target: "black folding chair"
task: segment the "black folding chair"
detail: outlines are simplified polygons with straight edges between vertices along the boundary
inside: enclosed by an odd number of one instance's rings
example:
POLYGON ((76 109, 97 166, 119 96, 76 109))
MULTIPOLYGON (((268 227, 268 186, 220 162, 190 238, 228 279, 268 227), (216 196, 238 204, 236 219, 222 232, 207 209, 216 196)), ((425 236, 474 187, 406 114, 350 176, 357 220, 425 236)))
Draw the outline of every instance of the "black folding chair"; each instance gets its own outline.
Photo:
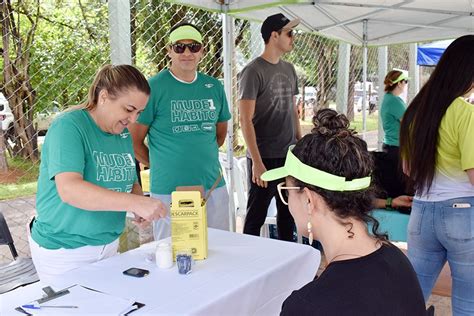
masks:
POLYGON ((39 281, 39 278, 31 258, 23 258, 18 256, 9 228, 2 213, 0 211, 0 245, 8 245, 13 258, 12 262, 6 265, 0 267, 0 294, 5 293, 19 287, 39 281))
POLYGON ((427 312, 427 316, 433 316, 435 315, 434 311, 435 313, 435 307, 432 305, 428 307, 427 312))

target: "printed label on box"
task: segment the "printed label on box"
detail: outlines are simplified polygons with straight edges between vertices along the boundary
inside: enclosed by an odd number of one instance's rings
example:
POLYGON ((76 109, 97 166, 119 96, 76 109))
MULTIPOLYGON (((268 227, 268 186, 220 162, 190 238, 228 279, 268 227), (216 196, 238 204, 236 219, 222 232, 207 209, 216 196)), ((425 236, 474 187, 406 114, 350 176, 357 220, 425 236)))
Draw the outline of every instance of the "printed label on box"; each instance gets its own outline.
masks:
POLYGON ((193 259, 198 260, 207 258, 208 250, 207 227, 207 222, 206 205, 203 200, 200 192, 196 191, 172 191, 171 216, 171 235, 174 261, 176 258, 176 252, 186 250, 190 250, 193 256, 193 259))

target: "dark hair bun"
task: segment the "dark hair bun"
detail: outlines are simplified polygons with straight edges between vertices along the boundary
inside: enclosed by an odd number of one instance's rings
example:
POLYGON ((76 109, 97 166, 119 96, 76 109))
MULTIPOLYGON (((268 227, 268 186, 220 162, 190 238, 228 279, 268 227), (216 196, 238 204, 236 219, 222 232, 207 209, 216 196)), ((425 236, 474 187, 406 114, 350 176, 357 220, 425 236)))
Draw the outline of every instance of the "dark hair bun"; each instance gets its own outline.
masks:
POLYGON ((332 109, 326 108, 318 111, 312 119, 314 127, 312 130, 312 133, 319 133, 324 135, 329 134, 338 134, 338 136, 346 136, 353 135, 354 131, 350 127, 350 123, 347 117, 343 114, 339 113, 332 109))

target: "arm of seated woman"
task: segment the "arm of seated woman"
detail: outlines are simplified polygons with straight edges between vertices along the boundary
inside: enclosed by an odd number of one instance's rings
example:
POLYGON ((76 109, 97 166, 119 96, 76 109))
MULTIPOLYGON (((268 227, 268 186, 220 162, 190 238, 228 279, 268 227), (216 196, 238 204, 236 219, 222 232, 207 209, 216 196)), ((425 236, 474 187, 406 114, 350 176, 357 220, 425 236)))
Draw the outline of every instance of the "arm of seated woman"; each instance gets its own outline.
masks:
POLYGON ((399 208, 407 208, 412 206, 413 197, 411 196, 402 195, 395 198, 391 199, 391 204, 387 207, 387 203, 388 199, 384 199, 376 198, 373 203, 373 207, 375 208, 389 208, 391 207, 396 209, 399 208))

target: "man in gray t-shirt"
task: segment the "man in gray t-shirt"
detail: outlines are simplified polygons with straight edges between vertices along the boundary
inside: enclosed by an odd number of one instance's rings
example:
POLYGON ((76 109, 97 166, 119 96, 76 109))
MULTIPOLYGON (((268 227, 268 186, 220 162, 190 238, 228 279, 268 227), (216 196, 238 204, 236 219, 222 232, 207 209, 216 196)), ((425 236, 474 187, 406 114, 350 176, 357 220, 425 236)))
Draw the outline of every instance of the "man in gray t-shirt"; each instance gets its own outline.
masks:
POLYGON ((244 233, 258 235, 265 220, 271 199, 275 196, 278 211, 277 222, 279 238, 283 240, 293 240, 294 223, 287 206, 283 204, 277 196, 277 185, 282 179, 267 183, 259 178, 266 170, 283 166, 289 146, 295 143, 301 136, 301 132, 295 102, 295 96, 298 92, 297 77, 294 67, 289 63, 280 59, 282 55, 292 50, 294 37, 294 27, 298 26, 299 20, 291 21, 282 14, 276 14, 269 17, 263 22, 261 31, 265 46, 263 54, 248 64, 239 75, 239 101, 240 119, 243 135, 248 148, 247 155, 250 187, 248 196, 247 213, 244 228, 244 233))

